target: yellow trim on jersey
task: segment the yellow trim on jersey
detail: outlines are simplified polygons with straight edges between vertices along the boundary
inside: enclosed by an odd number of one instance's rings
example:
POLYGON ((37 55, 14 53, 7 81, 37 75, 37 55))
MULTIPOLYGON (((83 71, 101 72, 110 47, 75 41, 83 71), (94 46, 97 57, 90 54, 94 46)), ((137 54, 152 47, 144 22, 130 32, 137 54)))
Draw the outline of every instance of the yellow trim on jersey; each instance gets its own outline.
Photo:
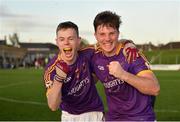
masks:
POLYGON ((121 42, 118 42, 118 45, 116 49, 116 54, 117 56, 120 52, 120 51, 124 46, 125 45, 121 42))
MULTIPOLYGON (((58 54, 58 57, 57 57, 52 65, 48 67, 44 74, 44 81, 46 85, 46 81, 47 82, 51 80, 50 77, 52 72, 55 68, 56 62, 59 60, 61 60, 60 54, 58 54)), ((48 88, 46 92, 46 96, 47 96, 50 90, 50 88, 48 88)))
POLYGON ((136 75, 139 76, 146 73, 154 73, 150 70, 144 70, 142 71, 141 71, 136 75))
POLYGON ((138 52, 143 59, 149 64, 149 62, 146 57, 143 53, 144 52, 140 51, 138 52))
POLYGON ((94 45, 95 49, 95 53, 102 53, 103 55, 103 51, 100 47, 98 43, 97 43, 94 45))

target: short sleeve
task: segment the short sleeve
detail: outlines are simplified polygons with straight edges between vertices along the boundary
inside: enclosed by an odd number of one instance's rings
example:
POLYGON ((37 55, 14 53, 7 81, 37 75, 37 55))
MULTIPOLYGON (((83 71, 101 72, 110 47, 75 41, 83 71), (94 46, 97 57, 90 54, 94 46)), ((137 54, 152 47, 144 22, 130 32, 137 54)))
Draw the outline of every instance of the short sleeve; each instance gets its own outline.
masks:
POLYGON ((43 77, 44 83, 46 90, 46 96, 50 90, 52 85, 53 85, 53 81, 55 74, 55 63, 57 59, 57 56, 56 56, 52 59, 51 60, 48 64, 47 64, 45 68, 43 77))
POLYGON ((147 60, 144 56, 144 55, 141 54, 140 57, 139 57, 134 61, 130 64, 129 71, 130 72, 136 75, 137 74, 142 71, 149 70, 150 70, 149 62, 147 60))

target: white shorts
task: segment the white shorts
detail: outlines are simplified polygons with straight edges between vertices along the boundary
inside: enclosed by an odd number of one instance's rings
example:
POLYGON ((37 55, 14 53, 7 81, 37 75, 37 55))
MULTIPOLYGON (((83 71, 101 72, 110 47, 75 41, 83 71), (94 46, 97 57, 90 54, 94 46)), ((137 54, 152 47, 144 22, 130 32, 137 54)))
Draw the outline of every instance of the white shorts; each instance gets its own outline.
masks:
POLYGON ((102 122, 103 120, 103 112, 90 112, 84 113, 77 115, 71 114, 65 111, 62 111, 61 120, 63 122, 102 122))

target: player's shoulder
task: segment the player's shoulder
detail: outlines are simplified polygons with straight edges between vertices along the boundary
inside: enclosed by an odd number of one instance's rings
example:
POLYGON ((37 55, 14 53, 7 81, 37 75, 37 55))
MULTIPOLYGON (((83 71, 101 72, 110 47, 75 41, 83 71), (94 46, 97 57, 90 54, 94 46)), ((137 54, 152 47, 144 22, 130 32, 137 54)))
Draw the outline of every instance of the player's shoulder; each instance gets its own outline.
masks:
POLYGON ((90 44, 92 45, 88 45, 79 49, 80 52, 82 52, 90 50, 95 50, 95 44, 90 44))
POLYGON ((79 49, 78 53, 81 55, 88 56, 92 56, 94 53, 96 49, 95 45, 93 44, 91 45, 89 45, 85 47, 79 49))
POLYGON ((58 59, 59 55, 57 53, 55 56, 51 58, 47 65, 46 64, 45 70, 49 69, 50 67, 54 67, 58 59))
POLYGON ((150 64, 148 60, 144 54, 142 50, 140 50, 138 51, 139 57, 137 58, 142 58, 143 60, 149 64, 150 64))

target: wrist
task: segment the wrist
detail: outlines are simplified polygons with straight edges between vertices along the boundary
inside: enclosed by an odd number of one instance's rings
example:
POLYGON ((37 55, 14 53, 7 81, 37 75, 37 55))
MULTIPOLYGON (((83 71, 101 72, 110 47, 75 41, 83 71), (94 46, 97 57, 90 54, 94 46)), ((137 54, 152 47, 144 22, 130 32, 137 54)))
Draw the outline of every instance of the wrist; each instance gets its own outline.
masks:
POLYGON ((54 77, 54 80, 60 83, 64 83, 64 78, 63 78, 60 76, 56 74, 54 77))
POLYGON ((121 75, 121 78, 120 79, 124 81, 127 81, 128 77, 128 72, 124 71, 123 71, 121 75))
POLYGON ((54 84, 53 84, 55 89, 58 90, 56 89, 61 89, 63 85, 63 83, 56 81, 55 80, 54 84))

